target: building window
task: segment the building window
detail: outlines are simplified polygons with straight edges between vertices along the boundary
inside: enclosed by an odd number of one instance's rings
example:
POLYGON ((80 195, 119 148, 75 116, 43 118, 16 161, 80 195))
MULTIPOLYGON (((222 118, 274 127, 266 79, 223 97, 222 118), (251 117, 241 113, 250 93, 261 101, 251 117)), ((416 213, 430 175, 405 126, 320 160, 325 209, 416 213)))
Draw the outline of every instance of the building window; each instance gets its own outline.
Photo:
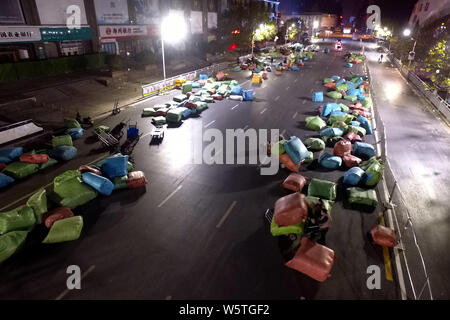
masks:
POLYGON ((429 2, 427 2, 425 6, 424 12, 425 11, 427 11, 429 7, 429 2))
POLYGON ((421 3, 420 6, 419 12, 421 12, 423 7, 423 3, 421 3))
POLYGON ((216 6, 216 1, 214 0, 209 0, 208 3, 208 11, 211 12, 215 12, 217 11, 216 6))
POLYGON ((199 0, 193 0, 192 3, 192 9, 190 10, 195 11, 202 11, 201 1, 199 0))

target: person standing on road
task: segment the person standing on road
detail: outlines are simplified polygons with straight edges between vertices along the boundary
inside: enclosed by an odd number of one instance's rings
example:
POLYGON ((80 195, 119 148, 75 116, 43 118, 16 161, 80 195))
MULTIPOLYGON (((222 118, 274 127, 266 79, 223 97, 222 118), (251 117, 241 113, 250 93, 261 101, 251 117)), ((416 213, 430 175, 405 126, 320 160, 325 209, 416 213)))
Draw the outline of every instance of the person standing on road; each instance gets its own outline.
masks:
POLYGON ((381 63, 383 62, 383 54, 381 54, 379 59, 378 62, 381 63))

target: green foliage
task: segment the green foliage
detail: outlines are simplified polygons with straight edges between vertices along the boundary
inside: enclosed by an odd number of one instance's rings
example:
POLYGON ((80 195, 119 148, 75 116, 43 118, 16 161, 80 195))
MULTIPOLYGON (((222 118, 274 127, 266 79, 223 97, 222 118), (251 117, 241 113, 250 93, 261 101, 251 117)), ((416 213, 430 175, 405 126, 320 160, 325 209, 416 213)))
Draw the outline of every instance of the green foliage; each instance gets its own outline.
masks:
POLYGON ((450 88, 450 52, 447 40, 441 40, 428 52, 428 56, 425 60, 426 64, 426 70, 432 72, 431 79, 434 84, 435 85, 440 88, 450 88))

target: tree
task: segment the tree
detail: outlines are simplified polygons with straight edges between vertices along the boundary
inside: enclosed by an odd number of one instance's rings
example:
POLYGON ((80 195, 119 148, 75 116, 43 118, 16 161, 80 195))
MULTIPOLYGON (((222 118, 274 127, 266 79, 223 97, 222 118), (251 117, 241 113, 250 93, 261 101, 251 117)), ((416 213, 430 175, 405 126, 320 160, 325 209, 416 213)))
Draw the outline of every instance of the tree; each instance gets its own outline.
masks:
POLYGON ((431 80, 437 89, 444 90, 449 90, 450 86, 450 52, 447 40, 441 40, 428 52, 428 56, 425 60, 426 64, 426 72, 432 72, 431 80))

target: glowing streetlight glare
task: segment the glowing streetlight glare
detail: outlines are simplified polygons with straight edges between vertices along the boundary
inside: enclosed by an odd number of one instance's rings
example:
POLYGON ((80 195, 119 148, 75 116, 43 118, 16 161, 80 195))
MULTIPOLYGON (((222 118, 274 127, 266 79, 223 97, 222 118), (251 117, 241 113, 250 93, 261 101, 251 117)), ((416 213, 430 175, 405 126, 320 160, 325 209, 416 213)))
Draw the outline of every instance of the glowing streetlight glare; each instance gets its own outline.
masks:
POLYGON ((411 30, 410 29, 406 29, 403 31, 403 35, 407 37, 410 36, 411 32, 411 30))
POLYGON ((295 23, 293 23, 292 26, 293 29, 295 27, 295 23))
POLYGON ((319 21, 315 20, 313 23, 313 28, 316 29, 319 27, 319 21))
POLYGON ((186 37, 187 31, 184 20, 184 17, 178 14, 171 13, 163 19, 161 26, 161 34, 164 41, 172 43, 176 43, 182 40, 186 37))

